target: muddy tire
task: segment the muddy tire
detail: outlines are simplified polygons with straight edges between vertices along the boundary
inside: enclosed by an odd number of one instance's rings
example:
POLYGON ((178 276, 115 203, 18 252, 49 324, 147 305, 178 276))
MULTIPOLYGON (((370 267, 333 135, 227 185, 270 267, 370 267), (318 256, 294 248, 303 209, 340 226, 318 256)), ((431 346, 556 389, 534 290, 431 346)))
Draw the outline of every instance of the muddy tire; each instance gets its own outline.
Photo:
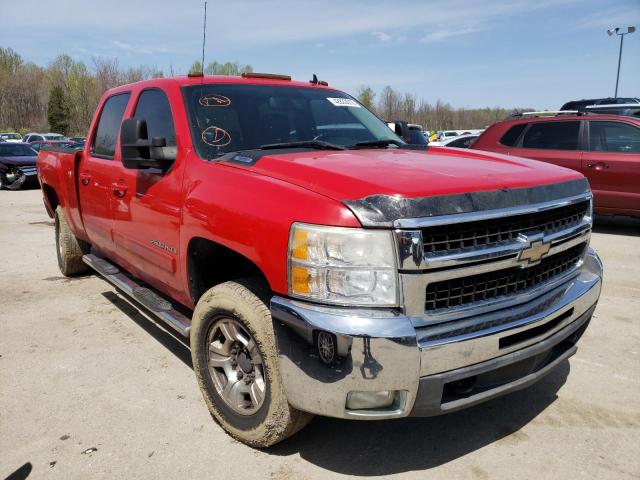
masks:
POLYGON ((212 416, 231 436, 248 445, 259 448, 271 446, 294 434, 310 422, 312 415, 297 410, 290 406, 286 398, 279 370, 276 347, 269 306, 269 293, 256 281, 249 279, 221 283, 209 290, 199 299, 194 312, 190 336, 193 365, 199 385, 212 416))
POLYGON ((81 274, 89 271, 89 267, 81 260, 84 254, 89 253, 90 245, 86 242, 77 238, 71 231, 67 222, 62 208, 58 206, 55 211, 55 231, 56 247, 58 263, 61 273, 66 276, 71 276, 81 274))

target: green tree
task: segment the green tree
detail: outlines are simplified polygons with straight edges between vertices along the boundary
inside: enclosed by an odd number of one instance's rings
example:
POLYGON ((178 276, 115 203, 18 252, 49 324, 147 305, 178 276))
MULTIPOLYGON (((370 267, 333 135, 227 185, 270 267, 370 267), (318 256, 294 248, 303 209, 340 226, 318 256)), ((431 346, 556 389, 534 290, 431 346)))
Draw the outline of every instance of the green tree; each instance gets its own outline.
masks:
POLYGON ((358 101, 370 110, 375 110, 374 101, 376 95, 374 91, 371 87, 366 85, 360 86, 358 91, 357 96, 358 101))
POLYGON ((195 61, 191 66, 188 73, 191 74, 202 72, 202 67, 201 62, 197 61, 195 61))
POLYGON ((9 74, 15 74, 19 68, 23 63, 22 57, 16 52, 10 48, 0 48, 0 72, 5 72, 9 74))
POLYGON ((223 64, 215 61, 208 64, 205 69, 205 73, 209 75, 233 75, 235 76, 240 75, 243 73, 249 73, 254 71, 250 65, 242 65, 238 62, 227 62, 223 64))
POLYGON ((63 89, 59 86, 54 86, 51 91, 48 102, 47 117, 51 131, 65 135, 67 135, 69 130, 70 111, 68 101, 63 89))

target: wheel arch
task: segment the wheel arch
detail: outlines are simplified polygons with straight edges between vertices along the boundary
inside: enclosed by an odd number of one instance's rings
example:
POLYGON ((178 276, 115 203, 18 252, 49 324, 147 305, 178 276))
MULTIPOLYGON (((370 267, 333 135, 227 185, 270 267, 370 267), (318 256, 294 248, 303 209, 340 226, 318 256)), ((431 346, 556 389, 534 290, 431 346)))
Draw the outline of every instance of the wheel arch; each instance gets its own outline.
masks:
POLYGON ((59 198, 54 188, 50 185, 46 183, 42 184, 43 197, 46 211, 51 218, 53 218, 55 214, 56 209, 60 204, 59 198))
POLYGON ((255 262, 238 252, 222 244, 203 237, 192 237, 188 243, 187 256, 187 275, 189 294, 195 306, 199 299, 209 288, 224 282, 250 277, 258 279, 267 289, 272 290, 265 274, 255 262))

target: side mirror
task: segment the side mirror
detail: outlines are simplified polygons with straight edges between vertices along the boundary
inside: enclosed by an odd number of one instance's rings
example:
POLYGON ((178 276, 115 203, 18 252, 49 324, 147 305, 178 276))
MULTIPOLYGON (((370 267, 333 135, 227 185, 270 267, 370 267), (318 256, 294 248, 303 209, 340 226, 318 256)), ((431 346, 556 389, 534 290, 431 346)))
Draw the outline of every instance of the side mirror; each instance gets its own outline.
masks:
POLYGON ((168 169, 172 162, 175 161, 177 153, 177 147, 173 146, 167 146, 165 137, 158 137, 148 138, 148 134, 146 120, 139 118, 131 118, 123 121, 121 127, 120 134, 121 154, 123 167, 131 169, 158 168, 164 170, 168 169))
POLYGON ((411 141, 411 137, 409 131, 408 123, 404 121, 397 120, 393 122, 394 124, 394 132, 401 138, 408 143, 412 142, 411 141))

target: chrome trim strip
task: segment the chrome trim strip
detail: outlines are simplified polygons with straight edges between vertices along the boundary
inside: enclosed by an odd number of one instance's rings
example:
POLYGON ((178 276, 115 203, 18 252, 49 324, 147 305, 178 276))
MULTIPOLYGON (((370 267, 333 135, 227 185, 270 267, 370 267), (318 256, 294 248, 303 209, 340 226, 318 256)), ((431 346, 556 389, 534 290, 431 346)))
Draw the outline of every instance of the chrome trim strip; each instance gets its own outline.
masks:
MULTIPOLYGON (((519 266, 526 268, 536 265, 523 264, 516 256, 512 256, 505 259, 498 260, 494 262, 480 264, 468 266, 463 266, 464 264, 458 268, 448 268, 444 270, 431 272, 426 271, 427 283, 448 279, 453 279, 488 272, 519 266)), ((547 259, 572 247, 589 241, 590 235, 590 230, 585 230, 581 235, 572 237, 560 243, 556 243, 552 245, 544 259, 547 259)), ((514 254, 522 250, 524 244, 520 243, 520 248, 508 253, 514 254)))

